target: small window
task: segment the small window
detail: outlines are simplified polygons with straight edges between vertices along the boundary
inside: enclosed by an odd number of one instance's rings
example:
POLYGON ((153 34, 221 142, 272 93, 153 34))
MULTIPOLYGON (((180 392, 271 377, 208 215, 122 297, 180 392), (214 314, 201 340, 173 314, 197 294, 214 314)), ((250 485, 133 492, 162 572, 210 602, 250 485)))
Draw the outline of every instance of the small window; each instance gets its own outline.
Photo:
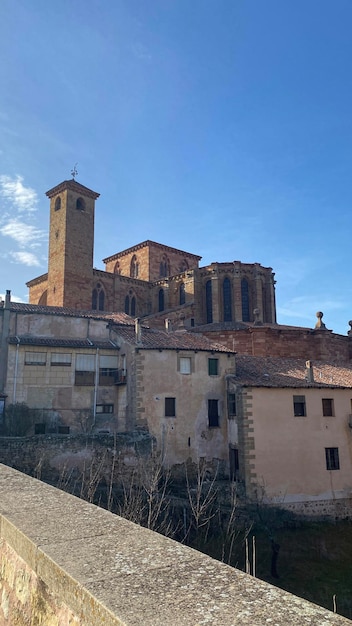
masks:
POLYGON ((85 211, 85 203, 84 199, 80 197, 80 198, 77 199, 76 204, 76 209, 81 211, 85 211))
POLYGON ((25 355, 25 365, 30 365, 45 366, 46 364, 46 352, 26 352, 25 355))
POLYGON ((293 396, 294 416, 306 416, 306 405, 305 396, 293 396))
POLYGON ((57 211, 61 209, 61 198, 58 196, 55 201, 55 211, 57 211))
POLYGON ((165 400, 165 417, 175 417, 176 415, 176 398, 172 397, 166 397, 165 400))
POLYGON ((191 374, 191 358, 189 357, 180 357, 179 362, 179 370, 181 374, 191 374))
POLYGON ((218 400, 216 399, 209 399, 208 402, 208 422, 209 428, 212 428, 219 427, 219 421, 218 404, 218 400))
POLYGON ((179 289, 179 304, 181 305, 185 304, 186 300, 185 288, 185 284, 183 283, 181 283, 179 289))
POLYGON ((326 469, 329 470, 338 470, 340 469, 339 460, 339 452, 337 447, 334 447, 330 448, 325 448, 326 464, 326 469))
POLYGON ((322 404, 323 416, 334 416, 334 406, 333 399, 323 398, 322 400, 322 404))
POLYGON ((228 396, 228 412, 229 416, 236 416, 236 395, 233 393, 229 393, 228 396))
POLYGON ((59 426, 58 429, 58 434, 70 435, 70 427, 68 426, 59 426))
POLYGON ((112 404, 100 404, 96 405, 96 413, 99 414, 113 414, 114 410, 114 405, 112 404))
POLYGON ((218 359, 214 358, 209 358, 208 361, 208 371, 209 375, 218 375, 218 359))
POLYGON ((71 366, 72 358, 72 357, 71 353, 52 353, 51 356, 51 366, 71 366))
POLYGON ((45 434, 46 430, 46 424, 44 423, 36 423, 34 426, 34 430, 36 435, 43 434, 45 434))

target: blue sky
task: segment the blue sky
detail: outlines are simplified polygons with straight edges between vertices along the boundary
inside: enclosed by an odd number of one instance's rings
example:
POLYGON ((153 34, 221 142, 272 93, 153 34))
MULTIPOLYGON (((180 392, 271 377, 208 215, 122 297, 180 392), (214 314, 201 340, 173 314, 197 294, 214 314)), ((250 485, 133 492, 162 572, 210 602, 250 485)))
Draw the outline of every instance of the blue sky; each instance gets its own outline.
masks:
POLYGON ((203 256, 202 264, 238 260, 270 266, 276 271, 278 323, 313 327, 317 310, 323 310, 326 327, 345 335, 352 315, 350 263, 352 140, 352 0, 105 0, 1 0, 0 13, 0 294, 9 288, 17 299, 27 300, 25 282, 47 271, 48 201, 44 192, 68 177, 77 161, 78 181, 101 194, 96 205, 95 266, 103 269, 102 258, 149 238, 203 256))

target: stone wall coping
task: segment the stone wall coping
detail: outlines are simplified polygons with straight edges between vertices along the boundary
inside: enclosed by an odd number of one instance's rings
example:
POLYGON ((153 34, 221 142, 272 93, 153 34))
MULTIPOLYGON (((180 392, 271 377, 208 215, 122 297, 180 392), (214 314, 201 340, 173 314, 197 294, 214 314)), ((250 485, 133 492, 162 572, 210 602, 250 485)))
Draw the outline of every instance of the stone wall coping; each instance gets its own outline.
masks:
POLYGON ((6 542, 28 565, 59 603, 65 603, 85 626, 166 626, 199 626, 209 624, 213 626, 261 626, 268 623, 272 626, 341 626, 351 624, 349 620, 219 562, 205 555, 137 525, 8 467, 0 464, 0 529, 2 542, 6 542))

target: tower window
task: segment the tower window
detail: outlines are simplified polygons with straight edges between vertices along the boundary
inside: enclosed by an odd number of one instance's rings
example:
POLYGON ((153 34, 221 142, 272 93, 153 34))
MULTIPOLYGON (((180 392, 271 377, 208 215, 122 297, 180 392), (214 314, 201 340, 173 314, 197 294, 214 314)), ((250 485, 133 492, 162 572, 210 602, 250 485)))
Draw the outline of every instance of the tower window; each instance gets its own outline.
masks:
POLYGON ((85 203, 84 199, 80 197, 80 198, 77 199, 76 204, 76 209, 81 211, 85 211, 85 203))
POLYGON ((168 257, 165 255, 163 255, 160 264, 160 268, 159 275, 160 273, 160 278, 166 277, 170 275, 170 263, 168 257))
POLYGON ((131 258, 130 273, 130 277, 133 278, 138 278, 139 270, 139 264, 136 255, 133 255, 132 260, 131 258))
POLYGON ((230 279, 226 277, 223 282, 223 306, 224 322, 231 321, 232 321, 232 314, 231 291, 231 286, 230 279))
POLYGON ((164 309, 164 290, 162 289, 160 289, 158 295, 158 308, 159 312, 163 311, 164 309))
POLYGON ((207 323, 211 323, 213 322, 212 303, 212 284, 210 279, 206 283, 206 319, 207 323))
POLYGON ((241 281, 241 286, 242 308, 242 321, 246 322, 250 322, 249 303, 249 285, 247 279, 243 278, 241 281))
POLYGON ((61 198, 58 196, 55 201, 55 211, 57 211, 61 209, 61 198))
POLYGON ((180 284, 179 293, 179 304, 181 305, 185 304, 186 298, 185 291, 185 287, 184 283, 182 283, 180 284))
POLYGON ((92 294, 92 310, 98 310, 103 311, 105 307, 105 293, 103 287, 101 283, 97 283, 96 287, 93 289, 92 294))

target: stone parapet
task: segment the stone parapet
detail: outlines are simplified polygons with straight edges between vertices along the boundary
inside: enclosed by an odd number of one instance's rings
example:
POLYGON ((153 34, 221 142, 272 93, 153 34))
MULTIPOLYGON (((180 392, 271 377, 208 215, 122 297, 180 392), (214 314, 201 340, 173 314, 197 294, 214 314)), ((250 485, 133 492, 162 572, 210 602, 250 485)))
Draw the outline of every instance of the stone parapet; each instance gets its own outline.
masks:
POLYGON ((303 624, 315 626, 347 626, 350 621, 212 559, 202 554, 40 482, 0 464, 1 582, 0 623, 15 626, 39 623, 54 626, 122 626, 165 626, 186 626, 208 624, 215 626, 261 626, 268 623, 285 626, 299 626, 303 624))

